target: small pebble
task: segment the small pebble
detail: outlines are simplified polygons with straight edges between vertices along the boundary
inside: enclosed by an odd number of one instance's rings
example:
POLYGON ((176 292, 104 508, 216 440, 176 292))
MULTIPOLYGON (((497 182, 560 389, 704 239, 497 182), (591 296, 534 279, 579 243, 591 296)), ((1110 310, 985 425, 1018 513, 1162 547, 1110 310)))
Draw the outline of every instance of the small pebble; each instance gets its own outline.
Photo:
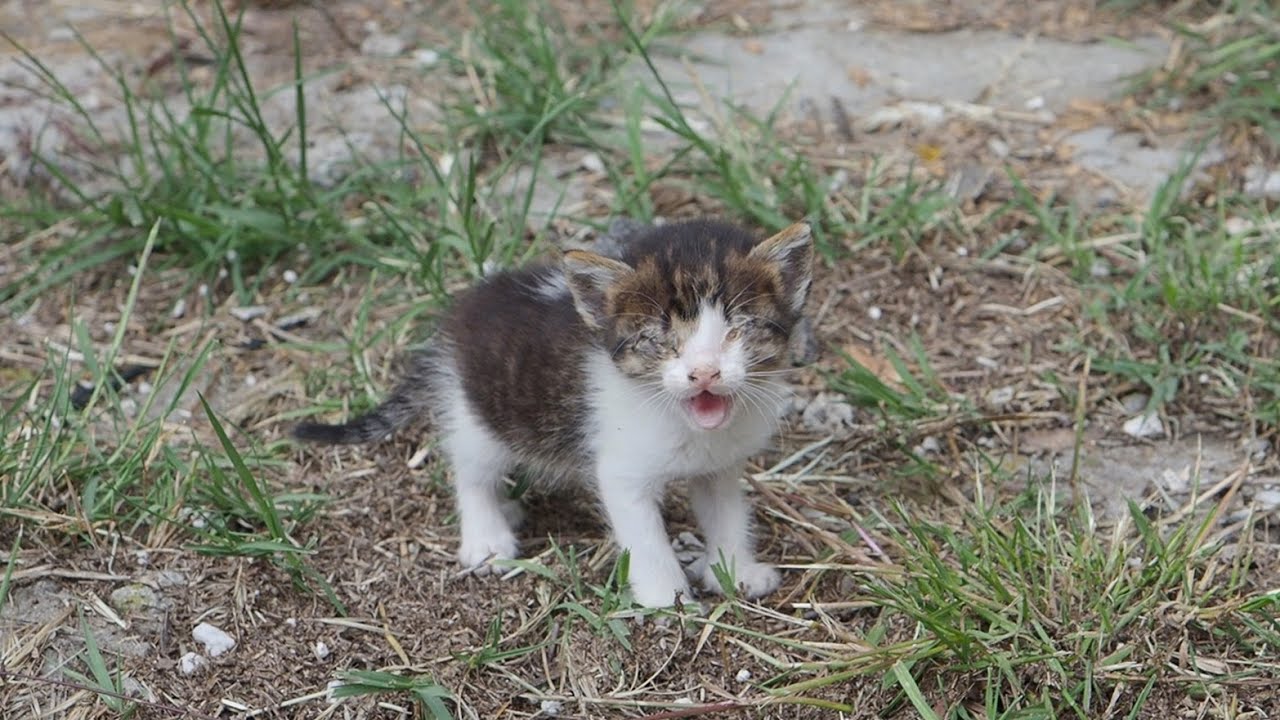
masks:
POLYGON ((986 402, 988 407, 998 409, 1006 406, 1011 403, 1015 396, 1015 389, 1011 386, 1004 386, 990 391, 986 397, 986 402))
POLYGON ((1250 197, 1270 199, 1280 199, 1280 170, 1271 170, 1261 165, 1255 165, 1245 169, 1244 193, 1250 197))
POLYGON ((867 313, 870 319, 874 321, 878 321, 882 316, 882 309, 877 306, 873 306, 868 309, 867 313))
POLYGON ((735 676, 736 681, 741 683, 749 681, 752 676, 752 674, 749 670, 744 668, 738 671, 735 676))
POLYGON ((313 647, 313 653, 318 660, 323 660, 330 656, 330 650, 326 643, 322 641, 317 641, 313 647))
POLYGON ((148 382, 144 381, 140 381, 136 388, 137 395, 144 396, 149 395, 154 390, 154 386, 148 382))
POLYGON ((209 295, 209 286, 206 284, 200 284, 197 291, 199 296, 207 298, 209 295))
POLYGON ((1131 418, 1124 423, 1123 430, 1127 435, 1137 438, 1145 438, 1158 437, 1164 435, 1164 430, 1162 422, 1157 414, 1153 412, 1148 412, 1131 418))
POLYGON ((440 53, 435 50, 427 48, 414 50, 413 58, 416 65, 420 68, 426 68, 435 65, 440 59, 440 53))
POLYGON ((593 173, 602 173, 606 170, 603 161, 598 153, 593 152, 589 152, 582 157, 581 162, 581 166, 586 170, 593 173))
POLYGON ((290 617, 291 618, 286 618, 284 622, 287 627, 294 628, 296 627, 298 622, 296 618, 290 617))
POLYGON ((210 657, 216 657, 234 648, 236 644, 235 639, 219 628, 209 623, 200 623, 193 629, 192 634, 193 639, 202 644, 210 657))
POLYGON ((158 599, 154 591, 145 585, 139 584, 132 584, 115 589, 110 595, 110 603, 113 608, 126 615, 157 606, 158 599))
POLYGON ((285 282, 289 284, 293 284, 297 282, 299 278, 298 274, 294 270, 288 269, 282 273, 282 278, 285 282))
POLYGON ((228 249, 225 254, 225 257, 228 262, 233 263, 238 259, 238 252, 234 249, 228 249))
POLYGON ((330 705, 340 703, 343 698, 335 697, 335 691, 344 686, 344 684, 341 680, 335 679, 329 682, 326 687, 326 700, 330 705))
POLYGON ((247 322, 263 316, 268 312, 266 306, 256 305, 254 306, 246 306, 231 308, 230 312, 233 316, 242 321, 247 322))
POLYGON ((208 662, 206 658, 199 654, 194 652, 188 652, 179 659, 179 670, 182 675, 187 676, 191 676, 207 666, 208 662))
POLYGON ((562 712, 563 706, 561 701, 548 699, 540 701, 540 709, 541 713, 548 717, 557 717, 562 712))
POLYGON ((1267 489, 1258 491, 1254 495, 1254 501, 1262 511, 1269 512, 1280 508, 1280 490, 1274 489, 1267 489))
POLYGON ((244 377, 243 383, 247 387, 254 387, 258 383, 256 376, 249 374, 244 377))

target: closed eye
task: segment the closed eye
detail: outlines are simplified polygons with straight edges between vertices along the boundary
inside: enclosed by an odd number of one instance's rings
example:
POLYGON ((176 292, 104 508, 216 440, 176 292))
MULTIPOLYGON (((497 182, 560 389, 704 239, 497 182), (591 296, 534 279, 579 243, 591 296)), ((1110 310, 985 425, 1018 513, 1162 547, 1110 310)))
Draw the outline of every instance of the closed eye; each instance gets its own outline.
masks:
POLYGON ((786 336, 789 332, 781 324, 771 319, 756 315, 741 315, 741 322, 744 328, 748 330, 757 331, 763 330, 786 336))

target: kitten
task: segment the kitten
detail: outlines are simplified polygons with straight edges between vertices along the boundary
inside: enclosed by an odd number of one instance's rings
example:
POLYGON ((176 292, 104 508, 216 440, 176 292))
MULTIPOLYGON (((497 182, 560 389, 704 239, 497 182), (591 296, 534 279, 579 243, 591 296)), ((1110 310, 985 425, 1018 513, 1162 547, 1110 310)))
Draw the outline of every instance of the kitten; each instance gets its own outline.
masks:
POLYGON ((412 355, 406 375, 382 406, 344 425, 302 424, 294 432, 299 439, 329 443, 363 443, 377 440, 424 414, 432 416, 442 433, 442 447, 451 464, 461 528, 460 563, 483 572, 489 559, 515 557, 519 548, 510 518, 516 514, 502 495, 503 477, 517 463, 545 476, 583 482, 596 490, 619 546, 629 550, 631 593, 640 605, 657 608, 692 596, 687 579, 670 545, 659 506, 669 481, 687 480, 692 508, 705 537, 706 555, 692 571, 709 591, 722 590, 711 566, 723 562, 744 595, 755 597, 773 591, 780 581, 776 569, 756 559, 750 525, 751 513, 739 481, 747 459, 765 447, 775 432, 788 392, 779 379, 808 295, 814 251, 809 225, 800 222, 761 242, 734 225, 702 220, 653 227, 627 242, 614 259, 576 249, 565 253, 562 264, 494 274, 457 298, 427 348, 412 355))

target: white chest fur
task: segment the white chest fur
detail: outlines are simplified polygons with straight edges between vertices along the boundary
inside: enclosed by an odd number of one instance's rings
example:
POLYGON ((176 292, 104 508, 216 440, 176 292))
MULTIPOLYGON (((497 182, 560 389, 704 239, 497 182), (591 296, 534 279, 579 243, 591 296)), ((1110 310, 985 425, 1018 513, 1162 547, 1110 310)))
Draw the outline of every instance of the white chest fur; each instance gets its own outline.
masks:
POLYGON ((774 402, 741 402, 734 409, 734 418, 726 427, 711 431, 695 429, 682 415, 685 411, 663 393, 660 386, 643 384, 624 376, 602 351, 588 359, 587 375, 590 386, 590 419, 587 435, 599 459, 609 466, 627 468, 628 474, 652 482, 664 483, 670 480, 718 473, 739 465, 749 456, 765 447, 776 429, 781 408, 774 402))

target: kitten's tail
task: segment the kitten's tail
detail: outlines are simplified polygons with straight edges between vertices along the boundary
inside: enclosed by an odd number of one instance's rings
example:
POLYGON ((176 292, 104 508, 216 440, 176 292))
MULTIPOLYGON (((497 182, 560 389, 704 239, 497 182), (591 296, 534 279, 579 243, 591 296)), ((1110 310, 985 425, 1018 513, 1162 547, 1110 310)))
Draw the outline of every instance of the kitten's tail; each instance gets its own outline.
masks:
POLYGON ((330 424, 305 422, 295 426, 292 432, 293 437, 302 441, 333 445, 344 444, 364 444, 381 440, 408 424, 427 415, 430 411, 432 356, 427 353, 412 358, 408 374, 405 380, 398 384, 384 402, 370 412, 342 424, 330 424))

